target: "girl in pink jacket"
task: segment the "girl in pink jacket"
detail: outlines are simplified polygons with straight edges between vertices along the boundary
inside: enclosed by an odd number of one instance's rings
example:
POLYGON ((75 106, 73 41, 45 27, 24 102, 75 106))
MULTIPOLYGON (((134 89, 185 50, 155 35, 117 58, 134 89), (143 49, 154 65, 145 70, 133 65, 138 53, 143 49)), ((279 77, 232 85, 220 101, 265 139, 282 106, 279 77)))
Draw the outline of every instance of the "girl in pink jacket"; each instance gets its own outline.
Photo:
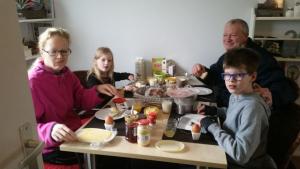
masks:
POLYGON ((63 142, 77 141, 77 139, 74 133, 81 125, 80 118, 74 111, 75 108, 79 108, 88 110, 94 107, 102 101, 98 96, 98 92, 112 96, 113 95, 118 95, 117 90, 113 86, 108 84, 95 86, 89 89, 84 89, 81 85, 78 79, 69 69, 66 65, 68 58, 71 53, 70 47, 70 36, 64 29, 58 28, 49 28, 39 36, 39 46, 41 57, 37 60, 29 71, 29 81, 35 112, 37 123, 37 128, 39 137, 45 144, 43 152, 43 160, 52 163, 64 163, 69 164, 77 161, 73 153, 60 152, 58 146, 63 142))

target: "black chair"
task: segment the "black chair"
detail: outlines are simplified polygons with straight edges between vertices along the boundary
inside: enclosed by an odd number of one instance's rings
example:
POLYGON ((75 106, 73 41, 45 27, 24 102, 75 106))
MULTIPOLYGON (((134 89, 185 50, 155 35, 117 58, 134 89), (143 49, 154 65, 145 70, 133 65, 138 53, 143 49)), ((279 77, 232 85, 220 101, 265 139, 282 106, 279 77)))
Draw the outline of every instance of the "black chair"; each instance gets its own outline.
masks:
POLYGON ((77 76, 81 83, 84 88, 87 88, 87 82, 86 84, 87 80, 87 76, 88 72, 87 70, 76 70, 78 71, 73 71, 73 73, 77 76))
POLYGON ((268 145, 267 150, 268 154, 272 157, 277 165, 278 169, 283 169, 292 168, 292 165, 290 165, 291 157, 296 148, 299 144, 299 140, 300 122, 300 106, 293 103, 293 104, 287 106, 285 110, 280 110, 280 112, 273 112, 270 118, 270 123, 268 139, 268 145))
POLYGON ((292 162, 291 160, 293 155, 297 148, 300 144, 300 131, 299 131, 297 136, 295 140, 293 142, 290 148, 289 148, 287 161, 286 162, 284 165, 284 169, 295 168, 295 167, 292 162))

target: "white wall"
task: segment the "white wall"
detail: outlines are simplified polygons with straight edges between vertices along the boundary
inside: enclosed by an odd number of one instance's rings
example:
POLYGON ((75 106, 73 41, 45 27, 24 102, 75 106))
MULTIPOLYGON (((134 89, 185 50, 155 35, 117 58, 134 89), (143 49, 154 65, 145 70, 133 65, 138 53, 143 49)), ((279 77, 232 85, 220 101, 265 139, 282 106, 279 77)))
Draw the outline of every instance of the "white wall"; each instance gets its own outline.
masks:
POLYGON ((161 56, 174 60, 186 71, 190 72, 193 64, 199 62, 207 66, 215 62, 218 57, 224 52, 221 40, 222 39, 223 27, 227 20, 234 18, 241 18, 249 22, 250 18, 251 8, 256 5, 256 0, 88 0, 84 1, 80 0, 55 0, 55 10, 56 14, 55 25, 68 29, 72 36, 72 55, 70 58, 69 65, 73 70, 82 69, 88 69, 95 51, 97 47, 104 46, 110 47, 114 53, 116 65, 116 71, 121 71, 134 72, 134 62, 136 57, 142 57, 150 61, 152 57, 161 56))

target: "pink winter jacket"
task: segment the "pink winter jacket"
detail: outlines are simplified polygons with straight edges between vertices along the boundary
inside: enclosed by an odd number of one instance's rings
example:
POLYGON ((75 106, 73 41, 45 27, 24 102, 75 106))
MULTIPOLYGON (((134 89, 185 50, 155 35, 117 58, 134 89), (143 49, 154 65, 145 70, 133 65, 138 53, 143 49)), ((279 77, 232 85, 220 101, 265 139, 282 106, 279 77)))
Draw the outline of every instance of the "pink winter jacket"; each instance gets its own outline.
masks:
POLYGON ((101 103, 101 99, 99 98, 95 87, 88 89, 84 89, 77 78, 66 66, 60 74, 56 74, 45 66, 43 61, 39 60, 29 72, 29 81, 35 112, 37 123, 37 128, 39 137, 45 144, 44 148, 43 153, 47 153, 53 151, 53 149, 58 147, 61 143, 60 142, 56 142, 52 139, 50 134, 55 123, 60 123, 64 124, 74 131, 78 129, 81 125, 79 116, 74 112, 74 108, 81 108, 87 110, 92 108, 101 103))

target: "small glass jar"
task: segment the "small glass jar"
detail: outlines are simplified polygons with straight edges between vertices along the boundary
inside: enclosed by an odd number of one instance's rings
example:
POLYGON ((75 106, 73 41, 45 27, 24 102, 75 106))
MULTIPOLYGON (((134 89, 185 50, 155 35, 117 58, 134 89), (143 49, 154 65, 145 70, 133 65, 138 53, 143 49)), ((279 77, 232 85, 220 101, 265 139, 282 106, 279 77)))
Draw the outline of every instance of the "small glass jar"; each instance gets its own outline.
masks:
POLYGON ((151 134, 151 130, 149 124, 149 120, 145 119, 142 119, 138 121, 137 134, 137 141, 138 145, 145 146, 149 145, 150 144, 151 134))
POLYGON ((293 8, 288 8, 285 13, 285 16, 288 17, 293 17, 294 15, 294 13, 293 8))
POLYGON ((135 115, 128 115, 126 116, 125 117, 125 139, 130 142, 132 143, 136 143, 137 141, 137 129, 138 123, 136 123, 137 117, 139 116, 135 115))

